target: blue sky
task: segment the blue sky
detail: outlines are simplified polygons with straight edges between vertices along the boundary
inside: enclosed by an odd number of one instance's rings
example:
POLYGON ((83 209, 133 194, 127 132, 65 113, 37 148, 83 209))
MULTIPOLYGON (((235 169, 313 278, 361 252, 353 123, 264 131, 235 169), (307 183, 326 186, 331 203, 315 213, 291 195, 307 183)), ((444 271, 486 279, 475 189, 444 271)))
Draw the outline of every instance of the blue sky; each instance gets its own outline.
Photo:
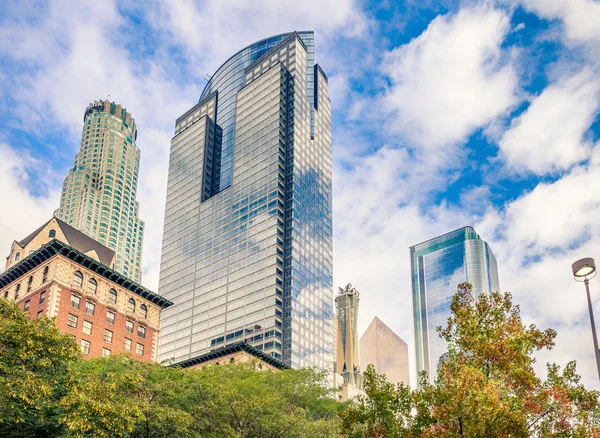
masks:
MULTIPOLYGON (((146 225, 143 260, 145 286, 157 288, 169 148, 175 119, 198 100, 207 76, 236 51, 264 37, 286 31, 312 29, 316 32, 316 60, 328 74, 333 107, 334 177, 334 280, 338 286, 351 281, 361 292, 361 331, 376 314, 413 347, 408 246, 465 225, 473 225, 498 258, 501 288, 512 292, 527 321, 559 330, 556 349, 539 357, 540 372, 548 359, 562 364, 576 358, 585 381, 595 385, 595 365, 584 291, 570 276, 570 263, 582 256, 600 256, 600 116, 600 2, 590 0, 388 1, 323 0, 287 1, 180 0, 79 2, 52 0, 47 1, 6 1, 0 4, 0 100, 4 109, 0 131, 0 197, 13 213, 0 216, 0 246, 7 248, 46 220, 57 206, 61 183, 78 149, 84 108, 92 101, 110 96, 133 113, 139 126, 138 145, 142 153, 138 198, 146 225)), ((596 309, 600 309, 600 287, 593 284, 596 309)))

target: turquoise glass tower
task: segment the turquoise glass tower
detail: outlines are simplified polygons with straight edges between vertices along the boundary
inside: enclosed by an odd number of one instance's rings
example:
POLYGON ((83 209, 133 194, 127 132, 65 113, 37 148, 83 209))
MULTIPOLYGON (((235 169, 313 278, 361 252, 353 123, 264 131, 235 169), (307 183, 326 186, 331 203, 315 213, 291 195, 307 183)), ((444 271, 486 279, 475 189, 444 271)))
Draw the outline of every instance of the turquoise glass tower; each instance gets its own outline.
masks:
POLYGON ((411 263, 416 360, 417 372, 427 371, 430 381, 434 382, 439 362, 447 352, 447 344, 437 333, 436 328, 440 326, 445 327, 451 312, 450 307, 453 295, 456 293, 458 284, 465 282, 472 284, 474 296, 500 290, 496 260, 490 247, 475 231, 472 227, 468 226, 410 247, 411 263))

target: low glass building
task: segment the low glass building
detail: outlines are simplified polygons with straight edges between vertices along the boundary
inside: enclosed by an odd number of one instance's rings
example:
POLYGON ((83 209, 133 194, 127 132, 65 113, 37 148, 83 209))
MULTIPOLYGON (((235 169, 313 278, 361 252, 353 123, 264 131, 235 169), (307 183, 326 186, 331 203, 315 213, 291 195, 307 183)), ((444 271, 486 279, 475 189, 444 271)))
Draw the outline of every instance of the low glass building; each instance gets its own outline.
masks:
POLYGON ((413 301, 413 308, 417 372, 427 371, 430 381, 434 381, 439 363, 447 352, 447 344, 437 333, 436 328, 440 326, 445 327, 451 312, 450 307, 453 295, 456 293, 458 284, 465 282, 472 284, 474 296, 500 290, 496 260, 489 245, 478 235, 472 227, 468 226, 410 247, 413 301))

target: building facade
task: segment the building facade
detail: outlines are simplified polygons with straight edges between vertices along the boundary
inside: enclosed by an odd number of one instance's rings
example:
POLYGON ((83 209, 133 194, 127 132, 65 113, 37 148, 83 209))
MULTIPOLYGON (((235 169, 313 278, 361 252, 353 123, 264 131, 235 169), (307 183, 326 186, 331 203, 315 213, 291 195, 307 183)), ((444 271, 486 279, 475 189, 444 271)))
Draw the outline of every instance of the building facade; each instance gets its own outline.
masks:
POLYGON ((360 362, 362 370, 365 371, 368 365, 372 364, 378 374, 384 374, 389 382, 395 385, 402 383, 406 385, 410 385, 408 346, 402 339, 376 316, 369 325, 361 337, 359 342, 360 350, 360 362))
POLYGON ((331 369, 333 361, 332 328, 333 298, 332 279, 331 140, 331 104, 328 98, 326 74, 314 62, 314 32, 293 32, 268 38, 242 49, 223 64, 209 80, 197 104, 177 119, 171 147, 159 289, 160 293, 178 305, 163 313, 160 358, 180 362, 243 341, 292 367, 313 365, 331 369))
POLYGON ((499 279, 496 260, 489 246, 472 228, 468 226, 410 247, 412 280, 414 328, 415 333, 416 363, 418 372, 427 371, 431 382, 435 379, 439 362, 447 352, 447 344, 439 335, 435 329, 439 326, 446 327, 448 318, 451 314, 450 305, 459 283, 466 282, 472 283, 474 296, 499 291, 499 279))
POLYGON ((136 145, 137 129, 134 118, 121 105, 114 102, 99 100, 89 105, 85 111, 80 150, 76 156, 74 166, 69 172, 64 180, 59 208, 55 214, 63 221, 115 251, 116 255, 115 270, 139 283, 141 279, 141 258, 144 229, 144 222, 139 219, 139 204, 136 199, 140 153, 136 145))
POLYGON ((348 383, 362 389, 362 377, 360 373, 359 352, 358 334, 357 329, 360 294, 350 283, 343 288, 339 288, 339 292, 335 299, 337 312, 336 316, 337 324, 337 339, 336 367, 335 372, 343 377, 344 383, 348 383))
POLYGON ((156 361, 159 337, 160 312, 173 304, 103 264, 103 260, 114 259, 114 252, 54 217, 34 233, 18 243, 28 250, 27 255, 11 265, 0 276, 0 297, 16 301, 19 307, 34 318, 45 317, 56 317, 56 325, 62 332, 72 335, 81 349, 84 358, 107 356, 113 354, 126 353, 141 361, 156 361))

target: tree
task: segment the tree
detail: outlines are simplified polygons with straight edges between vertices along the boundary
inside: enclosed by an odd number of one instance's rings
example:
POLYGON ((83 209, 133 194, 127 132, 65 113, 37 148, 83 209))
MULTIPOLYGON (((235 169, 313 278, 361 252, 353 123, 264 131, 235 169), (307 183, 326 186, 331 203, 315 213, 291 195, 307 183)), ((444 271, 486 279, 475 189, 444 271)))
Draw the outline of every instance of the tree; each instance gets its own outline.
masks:
POLYGON ((135 437, 200 436, 186 405, 187 399, 195 388, 188 385, 188 377, 185 371, 177 368, 167 368, 157 364, 137 361, 126 355, 80 361, 73 369, 76 382, 69 393, 61 401, 64 412, 60 419, 68 426, 71 435, 81 437, 91 434, 96 438, 127 436, 135 437))
POLYGON ((271 371, 256 372, 253 363, 241 363, 222 366, 209 366, 202 370, 194 373, 199 390, 194 391, 196 409, 192 413, 197 420, 204 419, 202 437, 328 437, 335 436, 337 428, 337 412, 339 403, 333 398, 332 392, 326 385, 326 373, 311 369, 271 371))
POLYGON ((20 310, 15 303, 0 298, 0 436, 22 437, 55 436, 63 431, 64 427, 58 420, 60 413, 60 401, 65 394, 69 392, 72 382, 69 373, 70 366, 79 360, 79 349, 71 337, 61 334, 55 325, 53 320, 43 317, 33 320, 20 310))
MULTIPOLYGON (((556 333, 553 329, 539 330, 535 325, 523 326, 519 306, 513 304, 511 295, 497 293, 473 297, 471 285, 464 283, 459 285, 451 305, 452 314, 445 328, 437 328, 440 335, 448 344, 448 356, 441 364, 433 386, 423 373, 420 377, 420 388, 409 393, 403 388, 392 388, 367 375, 365 386, 369 398, 359 400, 350 410, 357 423, 346 422, 345 436, 360 437, 579 437, 600 437, 600 404, 598 391, 587 391, 579 382, 574 361, 567 364, 562 373, 557 365, 548 364, 548 378, 544 382, 533 373, 534 352, 553 347, 556 333), (392 418, 396 421, 381 421, 392 418)), ((342 413, 342 423, 349 413, 342 413)))
POLYGON ((0 299, 0 436, 21 437, 118 437, 141 438, 176 437, 328 437, 337 435, 337 415, 339 407, 326 383, 326 373, 311 369, 272 371, 257 371, 253 362, 223 365, 210 365, 202 369, 184 369, 137 361, 125 354, 83 361, 72 337, 59 333, 52 320, 45 318, 32 320, 13 303, 0 299))

